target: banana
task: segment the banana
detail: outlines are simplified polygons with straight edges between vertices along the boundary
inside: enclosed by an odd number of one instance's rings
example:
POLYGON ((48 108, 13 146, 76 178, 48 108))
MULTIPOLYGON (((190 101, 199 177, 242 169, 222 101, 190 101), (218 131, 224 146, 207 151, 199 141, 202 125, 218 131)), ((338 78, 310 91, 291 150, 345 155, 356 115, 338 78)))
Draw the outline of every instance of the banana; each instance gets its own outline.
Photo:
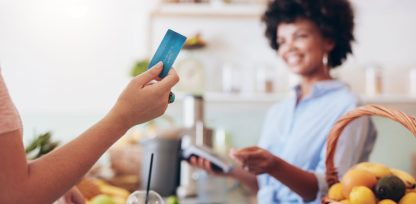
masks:
POLYGON ((414 189, 416 185, 416 181, 415 178, 408 173, 398 169, 390 168, 390 170, 393 174, 394 175, 398 177, 404 182, 407 189, 414 189))
POLYGON ((127 202, 127 198, 121 197, 113 197, 115 196, 112 197, 115 203, 118 204, 125 204, 127 202))
POLYGON ((84 196, 87 200, 89 200, 98 195, 102 193, 101 192, 98 185, 94 183, 91 179, 87 178, 83 178, 77 185, 77 186, 80 191, 84 196))
POLYGON ((367 162, 363 162, 356 165, 355 168, 367 171, 374 175, 378 179, 380 179, 386 176, 388 176, 392 174, 390 170, 384 165, 379 163, 367 162))
POLYGON ((101 188, 100 189, 103 194, 109 195, 115 197, 119 197, 124 198, 126 199, 129 195, 130 194, 129 191, 125 190, 125 189, 109 185, 103 185, 99 187, 101 188))

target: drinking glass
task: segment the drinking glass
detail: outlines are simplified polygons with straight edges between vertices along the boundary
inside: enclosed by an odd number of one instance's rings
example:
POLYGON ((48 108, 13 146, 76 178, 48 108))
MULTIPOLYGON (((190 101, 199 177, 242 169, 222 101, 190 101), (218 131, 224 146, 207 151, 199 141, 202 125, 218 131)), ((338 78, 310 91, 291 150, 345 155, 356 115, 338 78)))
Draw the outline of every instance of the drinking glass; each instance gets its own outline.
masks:
POLYGON ((146 191, 142 190, 143 191, 136 191, 129 195, 128 199, 127 200, 127 204, 165 204, 165 203, 161 196, 157 193, 151 190, 149 192, 148 197, 148 201, 149 202, 145 203, 146 197, 146 191))

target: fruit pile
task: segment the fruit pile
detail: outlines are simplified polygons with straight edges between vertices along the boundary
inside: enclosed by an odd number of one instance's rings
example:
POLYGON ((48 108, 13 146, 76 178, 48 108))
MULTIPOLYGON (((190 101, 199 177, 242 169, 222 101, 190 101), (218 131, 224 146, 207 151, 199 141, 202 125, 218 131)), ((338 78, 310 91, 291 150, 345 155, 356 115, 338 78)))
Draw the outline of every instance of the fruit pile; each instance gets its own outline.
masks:
POLYGON ((77 187, 87 200, 86 204, 125 204, 130 193, 130 192, 122 188, 117 187, 109 184, 102 180, 98 179, 83 178, 80 183, 77 184, 77 187))
POLYGON ((416 204, 416 180, 409 174, 403 171, 397 169, 389 168, 382 164, 365 162, 356 165, 346 172, 340 182, 331 186, 328 192, 329 203, 334 204, 416 204))

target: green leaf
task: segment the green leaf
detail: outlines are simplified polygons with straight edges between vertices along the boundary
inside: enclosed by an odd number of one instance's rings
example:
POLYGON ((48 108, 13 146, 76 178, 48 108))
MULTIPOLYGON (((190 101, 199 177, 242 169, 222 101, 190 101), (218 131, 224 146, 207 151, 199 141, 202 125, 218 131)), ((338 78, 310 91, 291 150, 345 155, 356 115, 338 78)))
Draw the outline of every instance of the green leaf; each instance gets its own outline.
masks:
POLYGON ((55 141, 51 141, 52 137, 52 133, 49 131, 35 137, 35 138, 25 149, 26 154, 28 159, 36 159, 48 153, 54 149, 59 145, 59 142, 55 141), (33 151, 37 150, 36 151, 36 152, 33 151))
POLYGON ((132 68, 130 74, 130 76, 134 77, 146 71, 149 64, 150 63, 149 60, 145 59, 143 60, 141 60, 137 62, 136 63, 132 68))

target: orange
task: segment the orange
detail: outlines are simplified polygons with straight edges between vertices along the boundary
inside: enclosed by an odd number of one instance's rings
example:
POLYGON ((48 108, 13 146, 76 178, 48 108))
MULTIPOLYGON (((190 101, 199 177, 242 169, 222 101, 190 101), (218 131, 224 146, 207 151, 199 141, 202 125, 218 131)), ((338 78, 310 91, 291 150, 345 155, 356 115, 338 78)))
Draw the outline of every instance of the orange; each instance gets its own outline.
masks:
POLYGON ((351 204, 376 204, 376 198, 373 192, 368 187, 362 186, 357 186, 359 187, 354 187, 349 195, 349 200, 351 204))
POLYGON ((357 169, 350 169, 343 177, 341 182, 342 184, 342 188, 344 197, 347 198, 353 188, 359 186, 363 186, 367 187, 371 189, 376 185, 377 181, 376 176, 369 172, 365 170, 357 169))
POLYGON ((385 199, 380 201, 376 204, 398 204, 394 201, 389 199, 385 199))
POLYGON ((329 190, 328 193, 328 197, 332 200, 339 201, 345 199, 344 195, 343 197, 342 189, 342 185, 341 183, 337 183, 333 185, 332 185, 329 190))
POLYGON ((412 192, 408 193, 407 192, 403 198, 402 197, 399 203, 400 204, 415 204, 416 202, 416 193, 412 192))

